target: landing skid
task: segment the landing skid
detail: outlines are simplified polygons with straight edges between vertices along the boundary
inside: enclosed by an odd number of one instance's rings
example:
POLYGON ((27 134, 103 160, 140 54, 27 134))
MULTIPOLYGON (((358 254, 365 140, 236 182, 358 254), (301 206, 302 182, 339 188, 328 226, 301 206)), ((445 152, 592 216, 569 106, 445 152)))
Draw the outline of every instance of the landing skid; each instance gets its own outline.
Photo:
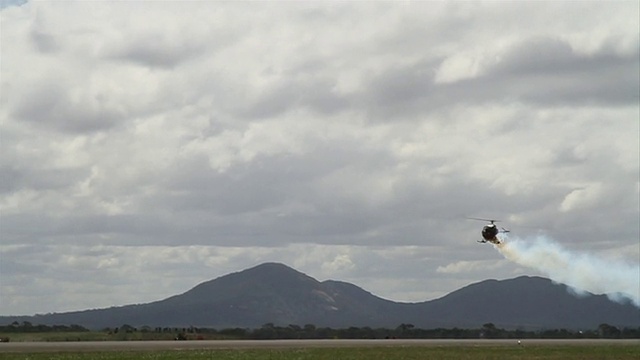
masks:
POLYGON ((502 244, 500 240, 496 239, 489 240, 483 239, 484 240, 479 240, 476 242, 481 243, 489 243, 487 242, 494 244, 494 245, 498 245, 502 244))

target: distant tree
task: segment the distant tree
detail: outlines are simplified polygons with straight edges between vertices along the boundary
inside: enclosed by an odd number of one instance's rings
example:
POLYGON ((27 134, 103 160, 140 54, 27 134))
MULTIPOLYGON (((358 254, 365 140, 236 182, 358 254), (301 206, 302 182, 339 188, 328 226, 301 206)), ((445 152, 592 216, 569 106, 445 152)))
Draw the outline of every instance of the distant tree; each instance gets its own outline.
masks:
POLYGON ((228 328, 226 329, 220 330, 219 334, 226 336, 239 339, 246 338, 247 336, 247 330, 242 328, 228 328))
POLYGON ((410 337, 411 335, 412 329, 416 328, 413 324, 409 324, 401 323, 396 329, 396 331, 400 337, 410 337))
POLYGON ((622 329, 621 333, 621 337, 629 339, 630 338, 640 338, 640 327, 638 328, 628 328, 626 327, 622 329))
POLYGON ((506 337, 506 333, 503 329, 499 329, 492 323, 486 323, 482 325, 481 333, 481 337, 492 338, 499 338, 506 337))
POLYGON ((257 339, 277 339, 278 337, 278 331, 274 324, 272 323, 265 323, 261 328, 257 329, 254 330, 252 336, 257 339))
POLYGON ((90 331, 90 330, 80 325, 76 324, 71 324, 68 329, 71 331, 76 332, 86 332, 90 331))
POLYGON ((547 330, 543 331, 540 335, 540 337, 544 338, 559 339, 563 339, 576 337, 573 332, 570 331, 566 329, 555 329, 551 330, 547 330))
POLYGON ((306 338, 316 338, 317 336, 316 330, 316 326, 312 324, 305 324, 303 330, 303 337, 306 338))
POLYGON ((132 333, 136 331, 136 328, 128 324, 125 324, 120 327, 120 331, 123 332, 128 333, 132 333))
POLYGON ((621 332, 617 327, 604 323, 599 325, 598 329, 599 335, 602 338, 619 338, 621 334, 621 332))

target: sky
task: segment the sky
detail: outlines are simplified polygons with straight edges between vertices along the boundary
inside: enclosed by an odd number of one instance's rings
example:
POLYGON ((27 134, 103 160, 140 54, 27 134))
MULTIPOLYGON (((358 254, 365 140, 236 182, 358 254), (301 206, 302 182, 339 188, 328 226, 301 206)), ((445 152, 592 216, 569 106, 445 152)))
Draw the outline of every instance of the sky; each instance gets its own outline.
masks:
POLYGON ((36 1, 3 1, 1 6, 0 123, 0 315, 48 313, 151 302, 186 291, 199 283, 266 262, 281 262, 321 281, 331 279, 351 282, 380 297, 397 301, 432 300, 474 282, 523 276, 543 276, 543 272, 510 262, 489 244, 478 244, 483 223, 465 217, 500 219, 520 240, 545 235, 564 249, 640 269, 640 110, 639 3, 635 1, 601 2, 392 2, 36 1))

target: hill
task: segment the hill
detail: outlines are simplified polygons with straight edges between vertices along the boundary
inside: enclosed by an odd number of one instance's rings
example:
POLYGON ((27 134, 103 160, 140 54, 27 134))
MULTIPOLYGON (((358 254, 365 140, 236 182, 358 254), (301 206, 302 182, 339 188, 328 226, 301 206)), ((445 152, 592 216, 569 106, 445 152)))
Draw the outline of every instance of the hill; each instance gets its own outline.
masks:
POLYGON ((489 322, 504 328, 542 328, 593 329, 604 323, 620 326, 640 327, 640 310, 632 305, 612 302, 605 296, 590 295, 579 297, 568 291, 567 287, 539 277, 520 277, 504 281, 488 280, 467 286, 436 300, 417 303, 400 303, 380 298, 352 284, 331 280, 322 282, 282 264, 266 263, 246 270, 230 274, 200 284, 185 293, 151 303, 101 309, 21 317, 0 317, 0 323, 27 321, 38 324, 76 324, 95 329, 122 325, 162 327, 177 327, 256 328, 268 323, 285 326, 291 324, 340 328, 354 326, 395 327, 402 323, 410 323, 422 328, 448 327, 477 328, 489 322))

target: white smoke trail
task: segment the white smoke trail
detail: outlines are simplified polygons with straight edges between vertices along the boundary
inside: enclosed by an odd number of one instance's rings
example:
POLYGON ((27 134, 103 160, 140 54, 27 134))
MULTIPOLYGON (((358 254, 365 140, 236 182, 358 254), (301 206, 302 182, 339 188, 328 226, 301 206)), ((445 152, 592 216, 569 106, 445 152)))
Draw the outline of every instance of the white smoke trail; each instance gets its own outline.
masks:
POLYGON ((606 294, 610 299, 620 302, 626 298, 632 301, 634 305, 640 307, 640 265, 632 265, 621 263, 608 262, 585 253, 579 254, 573 253, 554 242, 544 237, 539 237, 530 241, 524 241, 520 239, 508 239, 504 238, 502 243, 495 246, 506 258, 518 264, 536 269, 550 277, 553 281, 567 285, 574 289, 578 294, 586 292, 597 294, 606 294))

